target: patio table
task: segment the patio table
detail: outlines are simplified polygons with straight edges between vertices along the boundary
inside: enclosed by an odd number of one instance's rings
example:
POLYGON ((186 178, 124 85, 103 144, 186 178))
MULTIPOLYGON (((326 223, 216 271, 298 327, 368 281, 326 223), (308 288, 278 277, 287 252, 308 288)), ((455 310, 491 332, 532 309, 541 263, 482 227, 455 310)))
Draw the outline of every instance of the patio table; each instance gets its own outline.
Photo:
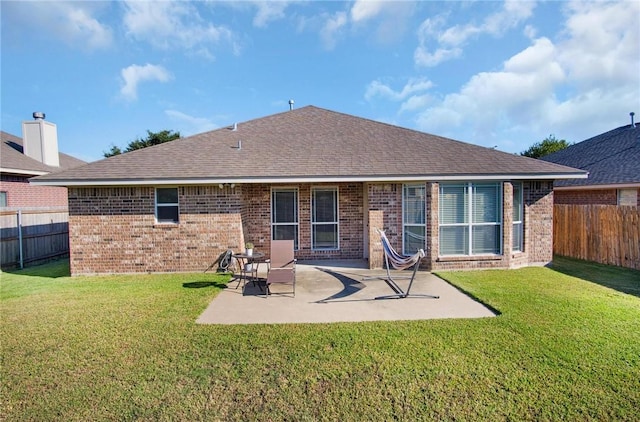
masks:
POLYGON ((249 255, 245 253, 236 253, 232 255, 238 263, 240 269, 240 273, 236 289, 239 287, 241 279, 243 282, 243 290, 247 280, 252 281, 255 286, 256 282, 262 292, 262 287, 257 283, 259 264, 264 261, 264 253, 254 251, 252 255, 249 255))

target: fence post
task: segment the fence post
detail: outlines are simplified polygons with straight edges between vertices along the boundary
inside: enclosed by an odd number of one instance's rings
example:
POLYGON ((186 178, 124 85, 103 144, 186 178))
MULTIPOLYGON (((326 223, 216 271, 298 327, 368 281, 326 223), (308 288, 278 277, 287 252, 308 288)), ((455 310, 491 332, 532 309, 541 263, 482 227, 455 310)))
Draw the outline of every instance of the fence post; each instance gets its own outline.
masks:
POLYGON ((23 243, 22 234, 22 214, 21 209, 18 209, 17 214, 18 235, 19 247, 19 260, 20 268, 23 269, 24 267, 23 243))

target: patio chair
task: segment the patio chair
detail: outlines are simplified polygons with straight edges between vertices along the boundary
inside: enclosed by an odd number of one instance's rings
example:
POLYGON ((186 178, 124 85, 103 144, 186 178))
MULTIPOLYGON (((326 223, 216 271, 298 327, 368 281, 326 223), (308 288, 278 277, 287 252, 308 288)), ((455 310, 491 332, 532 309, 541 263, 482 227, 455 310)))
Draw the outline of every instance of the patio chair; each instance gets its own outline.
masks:
POLYGON ((423 249, 419 249, 417 253, 411 256, 404 256, 396 252, 391 245, 383 230, 377 229, 379 233, 384 252, 386 267, 386 277, 368 277, 364 279, 378 278, 384 280, 395 292, 395 294, 375 297, 375 299, 399 299, 411 297, 414 298, 431 298, 438 299, 439 296, 420 294, 412 294, 410 293, 421 259, 425 257, 425 253, 423 249), (405 270, 413 266, 412 276, 392 277, 390 270, 390 265, 397 270, 405 270), (399 279, 411 279, 406 291, 402 290, 395 281, 399 279))
POLYGON ((295 274, 296 260, 294 257, 294 244, 293 240, 271 240, 270 259, 267 259, 268 269, 265 292, 266 297, 271 293, 269 285, 274 284, 291 284, 293 289, 293 295, 295 298, 295 286, 296 278, 295 274))

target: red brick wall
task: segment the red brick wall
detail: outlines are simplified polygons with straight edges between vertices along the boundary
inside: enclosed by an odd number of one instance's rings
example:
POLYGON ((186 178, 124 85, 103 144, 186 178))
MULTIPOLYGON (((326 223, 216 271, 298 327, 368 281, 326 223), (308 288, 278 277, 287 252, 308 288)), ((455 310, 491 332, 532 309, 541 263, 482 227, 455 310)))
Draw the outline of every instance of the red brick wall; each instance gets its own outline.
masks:
POLYGON ((554 195, 556 204, 592 205, 617 205, 617 189, 603 189, 601 190, 574 190, 570 191, 564 190, 555 190, 554 195))
POLYGON ((7 191, 7 207, 12 207, 16 208, 23 207, 27 208, 44 207, 67 207, 67 188, 63 187, 36 186, 29 184, 27 178, 13 177, 3 175, 0 184, 0 191, 7 191))
POLYGON ((147 187, 125 188, 69 188, 70 259, 72 274, 156 272, 204 271, 218 255, 228 249, 241 250, 242 240, 242 225, 240 215, 240 189, 205 187, 179 187, 180 215, 180 224, 155 224, 154 188, 147 187))

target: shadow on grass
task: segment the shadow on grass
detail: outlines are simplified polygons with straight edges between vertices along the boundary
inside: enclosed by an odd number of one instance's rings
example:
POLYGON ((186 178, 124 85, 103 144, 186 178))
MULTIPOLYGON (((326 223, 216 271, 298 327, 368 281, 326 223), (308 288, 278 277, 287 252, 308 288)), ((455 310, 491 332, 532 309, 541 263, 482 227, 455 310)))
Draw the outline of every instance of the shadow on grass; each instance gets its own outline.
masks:
POLYGON ((211 281, 193 281, 191 282, 187 282, 182 285, 185 288, 201 288, 216 287, 222 289, 226 289, 228 284, 219 282, 211 281))
POLYGON ((549 267, 555 271, 601 285, 618 291, 624 293, 640 297, 640 271, 621 267, 599 264, 594 262, 586 261, 560 256, 554 256, 554 260, 549 267))
POLYGON ((469 292, 458 286, 449 280, 442 274, 434 272, 432 274, 442 280, 449 285, 457 290, 461 293, 467 296, 474 301, 481 304, 492 312, 497 316, 501 315, 502 313, 501 311, 489 304, 484 301, 475 295, 469 292))
POLYGON ((15 269, 3 269, 2 272, 24 276, 48 278, 54 278, 69 277, 70 273, 69 258, 62 258, 42 264, 24 268, 22 269, 17 268, 15 269))

